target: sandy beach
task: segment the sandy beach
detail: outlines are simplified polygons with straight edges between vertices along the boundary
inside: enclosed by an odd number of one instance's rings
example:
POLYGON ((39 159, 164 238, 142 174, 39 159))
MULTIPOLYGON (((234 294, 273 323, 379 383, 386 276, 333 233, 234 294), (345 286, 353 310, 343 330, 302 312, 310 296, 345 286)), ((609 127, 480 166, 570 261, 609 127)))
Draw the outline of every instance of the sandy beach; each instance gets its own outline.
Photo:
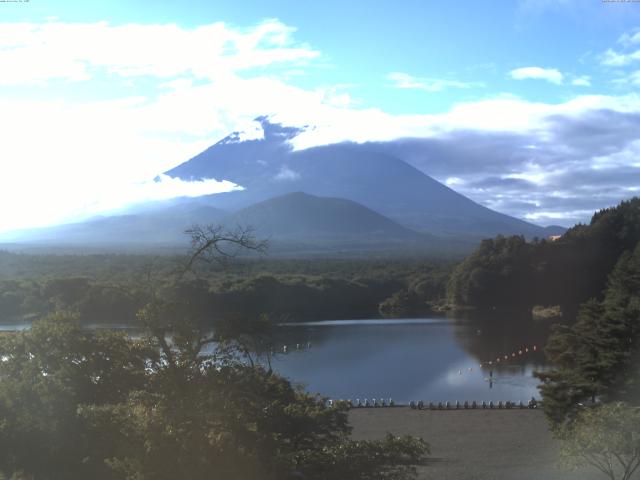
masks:
POLYGON ((589 468, 578 472, 566 472, 557 466, 558 444, 549 431, 545 417, 540 410, 459 410, 445 411, 413 410, 407 407, 385 408, 353 409, 350 413, 350 420, 353 427, 353 437, 357 439, 372 439, 381 438, 388 432, 400 435, 408 434, 421 437, 431 445, 431 454, 426 465, 419 467, 419 479, 464 480, 554 480, 603 479, 603 474, 589 468))

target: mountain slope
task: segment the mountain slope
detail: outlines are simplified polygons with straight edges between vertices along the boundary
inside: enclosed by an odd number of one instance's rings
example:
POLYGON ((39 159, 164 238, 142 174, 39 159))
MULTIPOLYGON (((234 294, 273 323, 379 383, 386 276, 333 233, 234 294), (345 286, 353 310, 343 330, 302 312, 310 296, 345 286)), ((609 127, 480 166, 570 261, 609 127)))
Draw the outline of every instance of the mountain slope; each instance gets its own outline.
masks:
POLYGON ((282 238, 304 238, 309 239, 354 237, 361 236, 391 240, 416 240, 424 237, 353 201, 337 198, 318 197, 301 192, 295 192, 260 202, 239 211, 224 220, 225 224, 231 225, 235 224, 252 226, 258 234, 282 238))
POLYGON ((375 252, 393 255, 452 255, 466 254, 472 250, 476 243, 444 239, 427 234, 413 231, 358 203, 340 198, 320 197, 300 192, 294 192, 253 204, 223 219, 222 223, 229 229, 247 226, 252 228, 256 237, 269 239, 269 254, 302 256, 335 254, 351 256, 375 252))
POLYGON ((440 235, 483 237, 501 234, 522 234, 530 237, 550 235, 548 231, 541 227, 488 209, 457 193, 402 160, 366 145, 345 143, 292 151, 286 143, 301 130, 274 125, 261 118, 265 138, 258 140, 240 141, 237 134, 233 134, 190 160, 167 172, 167 175, 187 180, 207 178, 226 179, 243 186, 245 190, 216 195, 210 198, 211 204, 221 208, 233 210, 283 194, 300 191, 319 196, 344 198, 357 202, 386 216, 409 228, 440 235))
POLYGON ((93 217, 81 222, 17 232, 13 232, 10 237, 6 235, 2 240, 34 244, 98 246, 116 246, 120 247, 141 246, 187 245, 188 239, 183 231, 195 224, 217 223, 226 213, 213 207, 196 203, 189 199, 183 199, 182 202, 149 209, 142 209, 123 215, 93 217))
POLYGON ((279 256, 356 256, 375 252, 393 255, 450 254, 458 255, 470 252, 476 244, 472 242, 446 240, 413 231, 353 201, 337 198, 319 197, 300 192, 295 192, 256 203, 231 214, 186 199, 123 215, 93 218, 83 222, 27 231, 10 240, 30 248, 35 247, 71 248, 86 247, 102 250, 121 249, 144 250, 185 248, 188 240, 183 231, 194 224, 220 224, 229 229, 251 227, 256 238, 269 240, 269 254, 279 256))

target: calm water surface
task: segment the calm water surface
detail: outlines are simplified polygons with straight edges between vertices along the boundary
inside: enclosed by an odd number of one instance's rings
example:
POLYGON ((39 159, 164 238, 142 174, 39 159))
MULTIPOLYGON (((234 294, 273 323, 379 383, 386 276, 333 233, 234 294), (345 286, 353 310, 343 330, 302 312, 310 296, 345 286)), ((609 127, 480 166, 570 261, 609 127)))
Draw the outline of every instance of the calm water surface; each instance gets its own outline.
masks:
POLYGON ((532 377, 532 371, 546 368, 544 357, 540 350, 546 338, 546 329, 532 322, 507 317, 503 318, 449 319, 436 318, 388 320, 327 321, 281 325, 277 354, 273 364, 274 369, 294 382, 303 384, 310 392, 319 392, 331 398, 392 398, 399 403, 412 400, 439 401, 526 401, 533 396, 540 397, 537 388, 538 380, 532 377), (499 356, 501 361, 499 366, 496 361, 499 356))
MULTIPOLYGON (((302 384, 309 391, 337 399, 391 398, 402 403, 412 400, 438 401, 528 401, 532 396, 539 397, 538 380, 532 377, 532 372, 547 368, 541 348, 545 343, 548 332, 548 327, 526 319, 505 315, 480 316, 475 313, 475 317, 402 319, 382 320, 341 320, 282 324, 277 329, 277 352, 272 363, 275 370, 295 383, 302 384)), ((29 324, 0 325, 0 331, 29 328, 29 324)), ((128 328, 122 325, 100 325, 93 328, 128 328)))

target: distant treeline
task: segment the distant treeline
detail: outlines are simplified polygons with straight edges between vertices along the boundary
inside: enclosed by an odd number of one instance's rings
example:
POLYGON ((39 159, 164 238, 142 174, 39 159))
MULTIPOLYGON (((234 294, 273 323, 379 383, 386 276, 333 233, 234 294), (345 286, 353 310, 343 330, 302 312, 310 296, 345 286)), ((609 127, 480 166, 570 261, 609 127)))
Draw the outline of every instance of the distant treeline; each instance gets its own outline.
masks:
POLYGON ((640 198, 634 198, 615 207, 602 210, 594 215, 589 225, 578 224, 556 240, 543 239, 527 242, 523 237, 515 236, 484 240, 476 251, 454 269, 448 285, 447 298, 450 304, 461 306, 531 309, 533 305, 561 305, 565 311, 575 312, 580 304, 591 298, 602 298, 608 276, 623 253, 633 250, 640 239, 640 198))
POLYGON ((255 317, 266 312, 276 321, 370 317, 381 314, 397 316, 428 312, 433 305, 443 302, 453 261, 418 260, 413 262, 394 260, 237 260, 227 268, 216 265, 200 265, 198 275, 178 276, 182 259, 177 257, 150 257, 131 255, 44 256, 21 255, 0 251, 0 322, 28 321, 55 311, 76 312, 83 323, 134 323, 139 310, 152 299, 159 297, 189 305, 189 315, 213 321, 218 318, 233 316, 255 317))

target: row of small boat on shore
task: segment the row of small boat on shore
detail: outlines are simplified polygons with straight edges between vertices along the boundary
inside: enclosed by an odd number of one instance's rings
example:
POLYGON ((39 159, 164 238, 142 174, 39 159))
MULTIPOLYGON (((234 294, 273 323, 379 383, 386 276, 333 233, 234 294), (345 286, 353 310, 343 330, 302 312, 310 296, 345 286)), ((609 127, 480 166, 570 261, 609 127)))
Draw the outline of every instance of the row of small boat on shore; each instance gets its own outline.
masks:
POLYGON ((336 402, 340 402, 345 403, 351 408, 358 408, 381 407, 390 407, 401 406, 396 404, 392 398, 384 399, 385 398, 375 399, 376 398, 368 399, 366 398, 361 400, 359 398, 352 402, 352 399, 344 400, 338 400, 328 399, 328 406, 333 406, 336 402))
MULTIPOLYGON (((424 410, 453 410, 476 409, 534 409, 538 407, 538 403, 536 399, 532 397, 526 405, 521 401, 517 402, 509 401, 488 402, 484 401, 480 403, 475 401, 470 402, 468 401, 452 403, 448 401, 435 403, 431 402, 426 403, 422 401, 410 401, 408 405, 411 409, 424 410)), ((392 398, 368 399, 366 398, 362 400, 358 398, 354 402, 350 399, 346 400, 336 400, 330 399, 326 402, 330 407, 337 403, 346 403, 349 408, 368 408, 406 406, 401 404, 396 404, 392 398)))
POLYGON ((453 404, 448 401, 435 403, 433 401, 426 404, 422 401, 415 402, 411 401, 409 405, 411 409, 416 409, 421 410, 425 409, 434 410, 448 410, 471 409, 526 409, 524 408, 534 409, 538 407, 538 402, 533 398, 525 405, 521 400, 517 403, 512 401, 499 401, 495 403, 492 401, 487 402, 483 401, 479 403, 475 401, 470 402, 466 401, 462 404, 458 401, 453 404))

